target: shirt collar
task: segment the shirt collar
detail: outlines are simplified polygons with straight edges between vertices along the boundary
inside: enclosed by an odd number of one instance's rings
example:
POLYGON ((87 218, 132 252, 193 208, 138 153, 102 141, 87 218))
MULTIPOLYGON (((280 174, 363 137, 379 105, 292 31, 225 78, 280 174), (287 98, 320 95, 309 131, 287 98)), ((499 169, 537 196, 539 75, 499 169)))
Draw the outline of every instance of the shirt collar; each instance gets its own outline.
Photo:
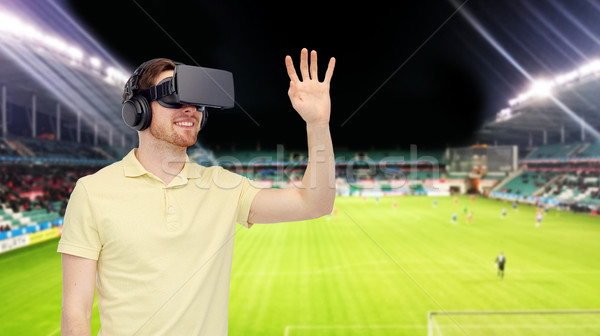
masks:
MULTIPOLYGON (((136 150, 134 147, 122 160, 123 163, 124 173, 126 177, 138 177, 149 173, 142 165, 138 160, 135 154, 136 150)), ((199 178, 201 175, 201 166, 194 163, 190 161, 188 156, 186 154, 186 161, 184 167, 180 173, 179 173, 177 178, 181 178, 182 180, 186 180, 190 178, 199 178)))
POLYGON ((136 177, 141 176, 148 173, 138 160, 135 154, 136 149, 134 148, 124 157, 122 161, 124 170, 125 177, 136 177))

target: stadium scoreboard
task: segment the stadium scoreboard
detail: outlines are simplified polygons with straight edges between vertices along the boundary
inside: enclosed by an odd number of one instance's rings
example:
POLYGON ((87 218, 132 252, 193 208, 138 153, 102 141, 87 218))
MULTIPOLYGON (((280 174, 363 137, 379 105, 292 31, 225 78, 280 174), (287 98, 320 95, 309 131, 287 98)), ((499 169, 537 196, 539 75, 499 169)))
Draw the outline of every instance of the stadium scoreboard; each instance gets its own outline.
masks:
POLYGON ((472 173, 482 175, 489 173, 509 173, 517 170, 518 164, 518 146, 492 146, 478 145, 470 147, 448 148, 445 154, 446 169, 450 172, 465 173, 472 173))

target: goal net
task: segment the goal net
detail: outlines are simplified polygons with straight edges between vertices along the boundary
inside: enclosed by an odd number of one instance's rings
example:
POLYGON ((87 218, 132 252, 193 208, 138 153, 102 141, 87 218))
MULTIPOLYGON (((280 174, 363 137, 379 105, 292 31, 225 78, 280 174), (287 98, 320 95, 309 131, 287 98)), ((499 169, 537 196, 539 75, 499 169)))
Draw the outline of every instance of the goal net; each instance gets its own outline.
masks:
POLYGON ((428 313, 428 336, 502 336, 506 335, 517 336, 561 336, 565 335, 578 336, 600 336, 600 310, 550 310, 546 311, 448 311, 444 312, 434 311, 428 313))

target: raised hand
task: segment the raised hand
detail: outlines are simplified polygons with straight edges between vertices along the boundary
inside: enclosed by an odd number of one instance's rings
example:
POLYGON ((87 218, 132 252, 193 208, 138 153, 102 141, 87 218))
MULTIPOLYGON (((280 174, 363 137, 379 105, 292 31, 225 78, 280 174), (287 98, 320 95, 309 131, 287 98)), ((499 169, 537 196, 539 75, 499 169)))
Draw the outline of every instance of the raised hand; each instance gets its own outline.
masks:
POLYGON ((297 111, 307 124, 318 123, 329 123, 331 105, 329 91, 331 78, 335 67, 335 58, 331 58, 328 65, 323 82, 319 82, 318 78, 317 59, 317 52, 313 50, 311 53, 310 68, 308 60, 308 52, 305 47, 301 52, 300 63, 300 72, 302 77, 301 81, 297 74, 290 56, 286 56, 285 61, 288 74, 290 78, 290 86, 288 92, 289 97, 293 107, 297 111))

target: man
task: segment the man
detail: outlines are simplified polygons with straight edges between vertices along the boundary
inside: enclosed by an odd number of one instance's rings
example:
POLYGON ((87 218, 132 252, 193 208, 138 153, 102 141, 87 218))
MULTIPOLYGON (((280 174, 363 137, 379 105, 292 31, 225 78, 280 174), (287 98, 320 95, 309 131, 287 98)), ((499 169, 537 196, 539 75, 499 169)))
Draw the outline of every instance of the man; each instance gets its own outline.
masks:
MULTIPOLYGON (((311 51, 309 67, 308 50, 302 49, 300 59, 300 79, 289 56, 284 60, 291 81, 288 93, 293 107, 306 123, 310 161, 300 185, 284 189, 259 189, 247 179, 218 167, 205 168, 188 161, 185 149, 195 143, 204 114, 202 106, 185 105, 167 107, 155 100, 150 102, 151 122, 147 128, 139 131, 139 148, 132 150, 123 160, 79 180, 70 198, 58 251, 62 254, 63 284, 62 335, 90 335, 90 324, 96 281, 101 325, 100 335, 227 335, 228 296, 236 221, 250 229, 252 223, 268 223, 306 220, 331 213, 335 196, 335 178, 333 150, 329 128, 330 108, 329 86, 336 59, 330 59, 323 83, 318 80, 316 51, 311 51)), ((151 61, 139 76, 139 92, 156 85, 174 74, 175 64, 165 59, 151 61)))
POLYGON ((498 277, 499 279, 503 279, 504 275, 504 269, 506 261, 506 259, 502 251, 496 258, 496 262, 498 270, 498 277))

